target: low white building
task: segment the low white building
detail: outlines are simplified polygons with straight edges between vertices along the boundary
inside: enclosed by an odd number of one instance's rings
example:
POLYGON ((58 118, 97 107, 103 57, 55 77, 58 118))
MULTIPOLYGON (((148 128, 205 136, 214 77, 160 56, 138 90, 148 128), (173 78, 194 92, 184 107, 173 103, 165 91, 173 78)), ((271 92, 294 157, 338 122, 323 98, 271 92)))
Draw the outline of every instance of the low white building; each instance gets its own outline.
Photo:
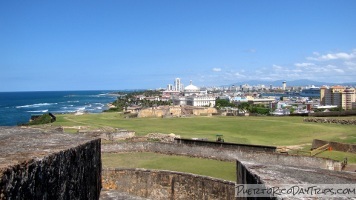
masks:
POLYGON ((201 106, 199 107, 205 106, 214 107, 215 105, 215 97, 207 96, 191 96, 186 98, 186 103, 187 105, 196 106, 201 106))
POLYGON ((176 105, 182 105, 201 106, 199 107, 205 106, 214 107, 216 98, 212 96, 208 96, 207 94, 207 90, 205 90, 201 91, 198 87, 193 85, 191 80, 190 85, 184 88, 184 96, 177 96, 173 97, 173 104, 176 105))

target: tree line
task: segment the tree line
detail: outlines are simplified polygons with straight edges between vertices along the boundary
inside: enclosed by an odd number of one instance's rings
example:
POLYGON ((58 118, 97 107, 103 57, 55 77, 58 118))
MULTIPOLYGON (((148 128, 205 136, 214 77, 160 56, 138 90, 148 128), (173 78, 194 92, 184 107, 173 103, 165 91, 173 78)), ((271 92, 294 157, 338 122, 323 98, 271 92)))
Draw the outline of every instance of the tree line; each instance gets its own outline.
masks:
POLYGON ((156 100, 152 101, 144 98, 145 99, 138 99, 137 96, 142 95, 145 97, 153 97, 155 96, 162 97, 162 91, 158 90, 147 90, 143 91, 137 91, 125 94, 119 93, 121 95, 111 104, 115 106, 115 108, 109 108, 111 109, 104 111, 106 112, 110 112, 119 111, 117 112, 125 111, 128 107, 133 106, 140 106, 143 108, 165 105, 171 105, 172 101, 171 100, 167 101, 156 100))
POLYGON ((216 99, 215 107, 218 109, 224 108, 225 107, 229 107, 236 108, 241 111, 243 112, 256 113, 254 114, 268 115, 270 112, 270 108, 262 104, 250 104, 246 102, 241 102, 237 104, 231 103, 229 100, 225 99, 216 99))

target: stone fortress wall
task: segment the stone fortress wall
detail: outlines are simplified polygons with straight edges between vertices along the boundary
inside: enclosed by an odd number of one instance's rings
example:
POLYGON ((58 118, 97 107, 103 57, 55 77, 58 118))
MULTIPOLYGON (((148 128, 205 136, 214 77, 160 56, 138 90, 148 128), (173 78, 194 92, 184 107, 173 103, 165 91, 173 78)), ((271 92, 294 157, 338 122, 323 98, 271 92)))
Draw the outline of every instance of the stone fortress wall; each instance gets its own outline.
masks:
MULTIPOLYGON (((268 186, 286 183, 317 183, 334 184, 355 183, 356 174, 336 171, 340 169, 341 163, 333 160, 302 156, 290 156, 281 154, 243 150, 220 147, 189 145, 185 144, 154 142, 121 142, 113 144, 106 144, 101 147, 101 140, 82 136, 53 131, 47 132, 30 129, 0 127, 0 199, 99 199, 100 191, 103 182, 104 189, 115 189, 127 194, 155 199, 234 199, 234 182, 186 173, 158 170, 132 169, 101 169, 101 152, 121 153, 126 152, 151 152, 189 156, 237 162, 237 178, 236 183, 262 183, 268 186)), ((110 196, 105 199, 118 199, 117 196, 110 196)))
POLYGON ((192 146, 200 146, 207 147, 224 149, 228 149, 244 151, 269 152, 271 153, 276 152, 277 148, 276 146, 257 145, 236 143, 210 141, 202 139, 194 139, 178 138, 174 138, 174 142, 178 144, 182 144, 192 146))
MULTIPOLYGON (((169 143, 155 142, 124 142, 126 143, 108 144, 102 145, 102 152, 111 153, 138 152, 151 152, 174 155, 179 155, 196 157, 236 162, 236 168, 237 178, 236 183, 241 184, 260 184, 267 180, 273 180, 274 175, 283 176, 287 180, 295 181, 294 177, 290 179, 286 174, 279 175, 276 171, 283 171, 283 166, 287 166, 288 172, 296 171, 297 177, 302 177, 305 170, 310 171, 320 169, 323 175, 325 171, 336 170, 341 170, 341 164, 340 162, 327 159, 303 156, 292 156, 260 151, 249 151, 245 149, 233 149, 230 147, 198 146, 195 144, 169 143), (262 169, 262 171, 254 171, 255 168, 262 169), (264 177, 267 170, 267 175, 272 177, 264 177), (305 168, 309 169, 296 170, 299 168, 305 168)), ((121 192, 127 193, 142 197, 153 199, 235 199, 235 182, 221 180, 203 176, 194 175, 187 173, 158 170, 134 169, 103 169, 103 185, 104 189, 115 189, 121 192)), ((250 149, 256 150, 253 144, 250 149)), ((278 179, 282 180, 280 176, 278 179)))
POLYGON ((234 199, 234 192, 235 182, 222 180, 209 177, 186 173, 163 170, 133 169, 103 169, 103 188, 107 190, 113 190, 141 197, 160 200, 173 199, 234 199))
POLYGON ((0 199, 99 199, 101 187, 101 156, 100 151, 101 143, 100 139, 93 139, 71 134, 65 134, 58 132, 44 132, 32 129, 10 128, 0 127, 0 199))
POLYGON ((174 155, 179 155, 212 159, 226 161, 234 161, 238 160, 251 162, 257 160, 264 163, 278 165, 306 166, 332 170, 341 170, 341 163, 333 160, 321 158, 305 156, 289 155, 272 153, 251 151, 244 150, 244 151, 218 147, 218 148, 202 146, 190 145, 171 143, 149 142, 126 142, 124 143, 108 144, 102 145, 101 151, 107 153, 139 152, 151 152, 174 155))
MULTIPOLYGON (((348 184, 355 183, 356 179, 356 174, 341 171, 341 162, 327 159, 305 156, 294 156, 282 154, 266 152, 260 152, 218 147, 212 147, 172 143, 150 142, 126 142, 128 143, 106 144, 102 146, 102 152, 111 153, 138 152, 151 152, 174 155, 180 155, 236 162, 236 166, 237 184, 262 184, 267 188, 280 184, 348 184)), ((186 173, 155 170, 135 169, 104 169, 103 174, 104 188, 108 189, 113 188, 121 188, 122 192, 133 194, 154 199, 197 199, 194 197, 207 197, 204 199, 236 199, 230 195, 235 192, 235 188, 232 182, 201 176, 193 175, 186 173), (215 197, 217 190, 221 192, 219 198, 215 197), (215 185, 214 187, 206 187, 207 183, 215 185), (158 188, 153 191, 146 190, 146 188, 158 188), (133 189, 138 187, 140 191, 133 189), (127 180, 133 182, 127 183, 127 180)), ((275 196, 270 199, 279 199, 279 196, 275 196)))
POLYGON ((183 106, 159 106, 161 107, 156 107, 143 109, 139 111, 138 116, 139 117, 177 117, 193 115, 198 116, 205 115, 203 116, 211 115, 217 112, 216 108, 207 107, 203 107, 183 106))

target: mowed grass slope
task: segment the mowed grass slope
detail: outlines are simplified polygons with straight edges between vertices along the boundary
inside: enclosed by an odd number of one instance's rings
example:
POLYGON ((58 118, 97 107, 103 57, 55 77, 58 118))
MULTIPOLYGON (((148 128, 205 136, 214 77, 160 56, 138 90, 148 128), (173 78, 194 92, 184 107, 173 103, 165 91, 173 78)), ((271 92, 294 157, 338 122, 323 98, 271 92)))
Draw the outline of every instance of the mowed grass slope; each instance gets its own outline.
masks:
MULTIPOLYGON (((109 127, 125 129, 135 131, 137 135, 145 135, 149 133, 163 133, 168 134, 173 133, 185 138, 207 138, 210 140, 215 140, 215 134, 223 134, 226 142, 282 146, 297 145, 303 145, 303 150, 309 150, 313 139, 319 139, 349 143, 356 143, 356 126, 348 125, 308 123, 303 122, 303 117, 220 117, 222 116, 206 117, 168 118, 125 118, 121 113, 102 113, 100 114, 87 114, 78 116, 72 115, 58 115, 57 120, 53 125, 68 127, 64 129, 67 131, 76 131, 69 127, 82 126, 91 129, 105 129, 109 127)), ((104 167, 118 167, 160 169, 185 172, 215 177, 227 180, 236 180, 235 167, 235 163, 179 156, 172 156, 150 153, 109 154, 105 153, 102 156, 104 167)), ((347 156, 350 163, 356 163, 356 154, 332 151, 328 151, 318 155, 318 157, 324 157, 342 161, 347 156)))
POLYGON ((173 133, 184 138, 207 138, 210 140, 215 140, 215 134, 223 134, 226 142, 267 145, 285 146, 288 145, 297 145, 311 143, 313 139, 319 139, 349 143, 356 143, 356 126, 331 124, 309 123, 303 122, 303 117, 220 117, 198 117, 176 118, 124 118, 122 114, 118 113, 103 113, 99 114, 87 114, 78 116, 72 115, 57 115, 57 121, 52 125, 68 126, 86 126, 92 129, 111 127, 136 131, 136 135, 145 135, 149 133, 164 133, 168 134, 173 133))
POLYGON ((103 168, 139 168, 154 169, 176 171, 184 172, 219 178, 225 180, 236 181, 236 166, 235 162, 229 162, 213 160, 180 156, 172 156, 154 153, 149 153, 146 152, 142 153, 103 153, 102 156, 103 168))

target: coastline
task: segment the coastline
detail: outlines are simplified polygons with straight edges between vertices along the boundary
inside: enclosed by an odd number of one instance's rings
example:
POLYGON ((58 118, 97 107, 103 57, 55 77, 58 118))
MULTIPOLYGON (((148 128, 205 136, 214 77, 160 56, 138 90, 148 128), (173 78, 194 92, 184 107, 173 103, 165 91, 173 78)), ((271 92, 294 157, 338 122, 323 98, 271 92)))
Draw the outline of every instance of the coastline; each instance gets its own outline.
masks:
POLYGON ((50 91, 42 92, 0 92, 0 126, 14 126, 28 122, 33 115, 41 115, 47 113, 53 113, 54 115, 61 114, 75 114, 80 115, 86 113, 100 113, 109 108, 109 104, 116 100, 117 96, 110 94, 111 91, 104 91, 56 91, 48 92, 50 91))

